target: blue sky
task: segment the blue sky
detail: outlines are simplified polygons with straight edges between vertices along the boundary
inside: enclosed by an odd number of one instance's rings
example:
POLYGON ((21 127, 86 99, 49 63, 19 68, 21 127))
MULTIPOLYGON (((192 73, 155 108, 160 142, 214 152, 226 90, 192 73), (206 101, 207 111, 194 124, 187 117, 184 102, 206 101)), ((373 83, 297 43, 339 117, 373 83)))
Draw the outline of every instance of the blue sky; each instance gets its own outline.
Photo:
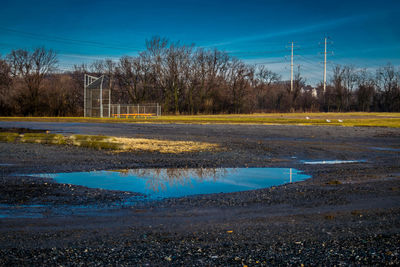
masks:
POLYGON ((73 64, 92 61, 101 58, 117 59, 123 55, 134 55, 145 47, 145 40, 156 35, 187 44, 223 50, 249 63, 262 63, 285 78, 289 77, 289 51, 287 47, 291 41, 295 41, 295 64, 300 66, 302 72, 309 82, 314 84, 321 80, 322 74, 323 47, 322 43, 325 35, 330 37, 328 48, 334 55, 328 54, 329 70, 335 64, 352 64, 357 67, 374 69, 390 62, 396 66, 400 65, 400 1, 368 1, 265 1, 258 0, 236 1, 180 0, 160 1, 156 0, 138 1, 110 1, 60 0, 56 1, 0 0, 0 54, 4 55, 13 49, 43 46, 55 50, 59 55, 59 64, 61 69, 71 68, 73 64))

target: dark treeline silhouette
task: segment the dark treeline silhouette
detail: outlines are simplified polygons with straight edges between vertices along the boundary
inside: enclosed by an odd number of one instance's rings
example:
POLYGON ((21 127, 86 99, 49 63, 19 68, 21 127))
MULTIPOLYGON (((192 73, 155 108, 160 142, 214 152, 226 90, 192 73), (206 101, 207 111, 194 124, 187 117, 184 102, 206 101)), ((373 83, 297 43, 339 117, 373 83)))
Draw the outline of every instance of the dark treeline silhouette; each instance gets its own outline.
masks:
POLYGON ((107 75, 107 84, 112 90, 112 103, 131 104, 156 102, 161 104, 164 114, 202 114, 310 111, 369 111, 400 112, 400 70, 389 64, 374 71, 347 66, 336 65, 325 92, 321 84, 314 88, 308 85, 298 69, 294 79, 293 90, 288 81, 283 81, 279 75, 271 71, 265 66, 248 65, 224 52, 213 49, 207 49, 173 43, 158 37, 154 37, 146 43, 146 49, 134 57, 124 56, 117 62, 107 59, 96 61, 90 65, 75 66, 73 71, 60 72, 57 68, 57 56, 53 51, 40 48, 32 50, 15 50, 0 58, 0 115, 5 116, 15 115, 32 116, 83 116, 83 74, 107 75))

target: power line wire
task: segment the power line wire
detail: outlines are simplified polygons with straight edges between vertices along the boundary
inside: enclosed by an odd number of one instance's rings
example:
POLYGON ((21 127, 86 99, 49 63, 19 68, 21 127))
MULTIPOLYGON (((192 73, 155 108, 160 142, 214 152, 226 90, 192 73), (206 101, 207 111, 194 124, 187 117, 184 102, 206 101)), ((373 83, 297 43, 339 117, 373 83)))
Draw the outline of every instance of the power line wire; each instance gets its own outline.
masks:
POLYGON ((0 31, 6 32, 10 32, 14 34, 34 39, 49 41, 72 45, 84 46, 104 48, 120 50, 133 50, 138 51, 142 49, 139 49, 141 48, 122 45, 109 44, 105 43, 85 40, 82 40, 66 38, 56 36, 52 36, 21 31, 13 29, 8 28, 0 27, 0 31))

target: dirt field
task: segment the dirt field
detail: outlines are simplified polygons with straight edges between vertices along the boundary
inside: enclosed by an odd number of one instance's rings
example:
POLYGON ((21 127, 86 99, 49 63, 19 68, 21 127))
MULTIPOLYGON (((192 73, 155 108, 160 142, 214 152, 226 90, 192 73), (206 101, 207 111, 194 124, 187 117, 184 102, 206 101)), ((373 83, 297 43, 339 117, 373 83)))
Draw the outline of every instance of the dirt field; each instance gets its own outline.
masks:
POLYGON ((35 204, 41 218, 0 218, 0 265, 47 265, 116 265, 120 266, 147 265, 211 266, 216 265, 230 266, 301 265, 400 265, 400 128, 269 125, 179 124, 130 124, 11 122, 0 122, 0 128, 24 128, 48 130, 53 133, 74 134, 90 134, 183 141, 202 141, 217 144, 225 149, 218 151, 175 154, 140 152, 115 153, 69 146, 58 146, 31 144, 0 143, 0 209, 15 214, 35 204), (290 167, 299 169, 312 176, 307 181, 253 191, 197 196, 146 203, 136 206, 115 207, 111 204, 125 199, 133 193, 92 189, 55 183, 51 180, 28 177, 22 174, 148 167, 290 167), (357 163, 330 165, 305 165, 301 160, 362 160, 357 163), (97 208, 91 210, 74 208, 92 204, 97 208))

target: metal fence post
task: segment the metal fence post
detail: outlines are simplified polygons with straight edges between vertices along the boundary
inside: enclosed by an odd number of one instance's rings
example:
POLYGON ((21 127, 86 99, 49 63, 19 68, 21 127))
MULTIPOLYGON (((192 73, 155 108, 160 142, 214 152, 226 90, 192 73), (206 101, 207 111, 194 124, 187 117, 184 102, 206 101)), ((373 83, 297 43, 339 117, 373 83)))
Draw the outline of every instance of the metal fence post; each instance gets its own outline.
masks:
POLYGON ((86 100, 87 102, 86 97, 87 99, 86 94, 86 88, 87 78, 85 73, 84 75, 84 117, 87 117, 87 113, 86 100))
POLYGON ((109 101, 108 114, 109 119, 111 116, 111 89, 109 89, 109 101))
POLYGON ((104 76, 101 76, 100 91, 100 115, 101 119, 103 116, 103 90, 102 86, 103 84, 103 80, 104 76))

